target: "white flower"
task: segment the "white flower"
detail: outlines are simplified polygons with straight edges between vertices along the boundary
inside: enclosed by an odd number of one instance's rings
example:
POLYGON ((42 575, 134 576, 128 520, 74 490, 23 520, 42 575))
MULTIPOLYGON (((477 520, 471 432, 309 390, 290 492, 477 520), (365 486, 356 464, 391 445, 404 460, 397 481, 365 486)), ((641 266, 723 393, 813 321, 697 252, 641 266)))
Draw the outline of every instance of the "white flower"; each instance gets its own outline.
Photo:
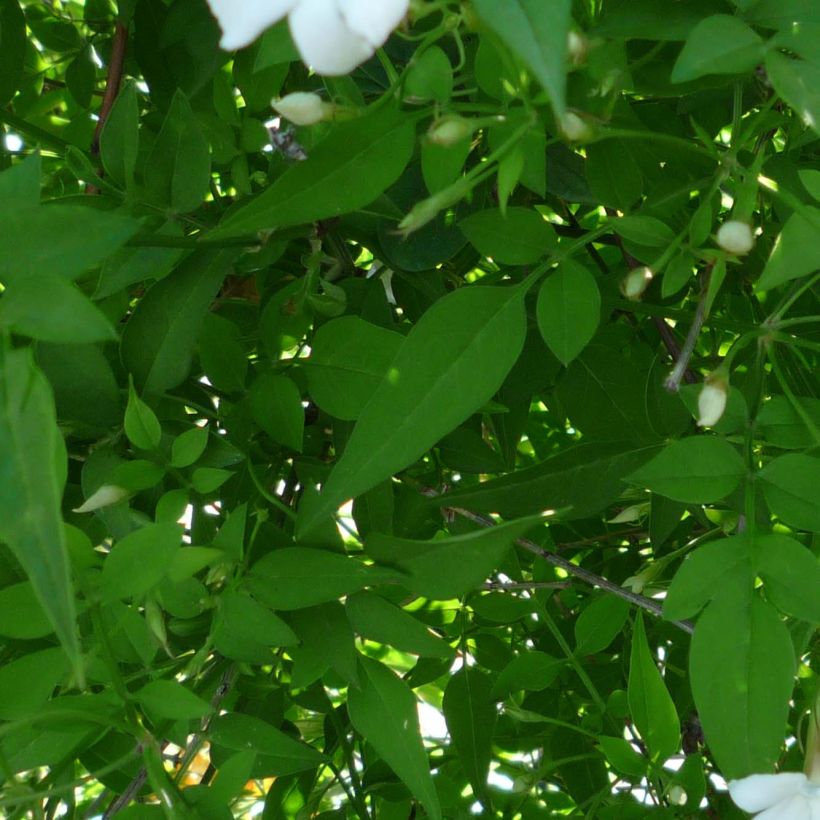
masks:
POLYGON ((334 109, 334 105, 321 99, 317 94, 310 92, 294 92, 271 102, 272 106, 276 112, 296 125, 312 125, 332 116, 334 109))
POLYGON ((740 780, 730 781, 728 785, 732 800, 743 810, 752 813, 759 813, 756 820, 817 820, 820 816, 820 785, 810 781, 804 773, 787 772, 773 775, 752 775, 740 780))
POLYGON ((721 248, 733 254, 742 255, 748 253, 754 245, 754 235, 751 227, 748 223, 737 220, 729 220, 721 225, 717 234, 717 241, 721 248))
POLYGON ((719 376, 710 376, 705 382, 698 396, 698 426, 704 427, 713 426, 719 421, 725 410, 728 397, 728 386, 725 380, 719 376))
POLYGON ((409 0, 208 0, 209 6, 220 24, 223 34, 220 44, 224 50, 232 50, 249 45, 270 26, 287 16, 292 37, 303 60, 321 75, 344 75, 372 56, 406 14, 409 0))

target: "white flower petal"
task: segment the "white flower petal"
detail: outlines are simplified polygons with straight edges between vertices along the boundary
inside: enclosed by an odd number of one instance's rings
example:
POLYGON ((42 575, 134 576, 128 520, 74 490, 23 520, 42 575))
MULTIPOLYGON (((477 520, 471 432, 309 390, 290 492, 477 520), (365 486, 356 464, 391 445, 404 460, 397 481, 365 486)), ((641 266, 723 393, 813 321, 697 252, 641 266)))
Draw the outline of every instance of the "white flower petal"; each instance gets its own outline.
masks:
POLYGON ((771 807, 792 796, 801 794, 801 788, 807 781, 806 774, 794 772, 786 772, 774 775, 768 774, 752 775, 742 779, 730 781, 728 785, 730 794, 734 802, 742 809, 748 812, 758 812, 771 807))
POLYGON ((207 0, 207 1, 223 32, 219 45, 225 50, 232 50, 249 45, 269 27, 286 16, 299 0, 207 0))
POLYGON ((810 799, 802 795, 795 795, 784 800, 769 808, 756 816, 756 820, 812 820, 812 808, 810 799))
POLYGON ((328 75, 341 75, 347 73, 374 54, 374 49, 365 39, 354 32, 347 26, 340 13, 336 0, 301 0, 289 15, 289 20, 292 37, 305 63, 311 66, 318 73, 328 75))
POLYGON ((346 23, 351 30, 363 37, 375 48, 381 46, 403 19, 407 12, 409 0, 337 0, 337 4, 346 23))
POLYGON ((713 384, 707 383, 703 385, 698 397, 698 426, 714 426, 721 418, 726 408, 728 393, 725 382, 720 381, 713 384))

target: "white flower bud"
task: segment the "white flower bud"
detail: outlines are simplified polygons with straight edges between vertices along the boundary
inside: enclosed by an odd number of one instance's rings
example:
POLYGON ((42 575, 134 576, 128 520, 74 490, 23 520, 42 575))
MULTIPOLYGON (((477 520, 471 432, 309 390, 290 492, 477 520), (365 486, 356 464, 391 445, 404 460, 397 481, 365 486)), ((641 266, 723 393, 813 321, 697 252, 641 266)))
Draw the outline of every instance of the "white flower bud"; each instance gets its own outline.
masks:
POLYGON ((330 103, 323 101, 317 94, 310 92, 293 92, 280 99, 272 101, 271 105, 278 114, 296 125, 305 126, 314 124, 331 117, 335 107, 330 103))
POLYGON ((725 410, 728 398, 728 384, 723 376, 712 374, 706 380, 698 396, 698 426, 705 427, 711 427, 718 423, 725 410))
POLYGON ((581 117, 573 112, 569 111, 564 114, 560 124, 560 129, 566 139, 572 142, 579 142, 591 140, 594 135, 594 131, 591 125, 581 117))
POLYGON ((732 254, 742 255, 748 253, 754 245, 755 240, 753 231, 751 227, 748 223, 737 220, 729 220, 721 225, 717 234, 717 241, 720 247, 732 254))
POLYGON ((650 283, 654 275, 652 270, 648 267, 632 269, 621 281, 620 288, 623 295, 628 299, 632 301, 638 301, 650 283))
POLYGON ((462 141, 473 134, 473 125, 469 120, 457 115, 451 115, 440 118, 432 124, 427 133, 427 137, 431 143, 447 147, 462 141))
POLYGON ((582 34, 575 31, 569 31, 567 38, 567 51, 570 61, 573 65, 581 65, 585 60, 589 46, 587 38, 582 34))
POLYGON ((130 491, 122 487, 115 485, 103 485, 98 489, 79 507, 74 509, 73 512, 80 513, 92 512, 98 509, 118 503, 131 495, 130 491))

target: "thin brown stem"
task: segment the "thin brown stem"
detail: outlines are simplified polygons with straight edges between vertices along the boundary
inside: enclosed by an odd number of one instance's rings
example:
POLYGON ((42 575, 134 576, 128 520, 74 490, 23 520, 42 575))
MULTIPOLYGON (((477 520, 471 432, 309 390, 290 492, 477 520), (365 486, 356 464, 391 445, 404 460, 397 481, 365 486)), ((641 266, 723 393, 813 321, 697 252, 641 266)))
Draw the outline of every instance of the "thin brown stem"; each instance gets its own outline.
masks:
MULTIPOLYGON (((527 539, 519 538, 515 543, 576 578, 594 587, 600 588, 645 610, 658 617, 663 618, 662 606, 659 602, 629 590, 581 567, 527 539)), ((447 511, 459 515, 484 527, 492 527, 497 525, 492 518, 461 508, 448 507, 447 511)), ((693 624, 688 621, 670 621, 673 625, 690 634, 695 630, 693 624)))

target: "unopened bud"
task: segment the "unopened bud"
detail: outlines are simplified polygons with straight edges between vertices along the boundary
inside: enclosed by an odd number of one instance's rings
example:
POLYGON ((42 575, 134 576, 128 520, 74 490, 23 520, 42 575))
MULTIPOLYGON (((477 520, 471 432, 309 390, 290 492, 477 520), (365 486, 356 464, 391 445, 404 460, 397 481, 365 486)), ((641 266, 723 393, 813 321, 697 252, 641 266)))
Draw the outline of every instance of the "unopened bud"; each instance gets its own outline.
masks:
POLYGON ((92 494, 80 507, 74 509, 73 512, 80 513, 91 512, 117 503, 128 497, 131 493, 128 489, 115 485, 102 485, 99 489, 92 494))
POLYGON ((406 236, 432 221, 441 211, 452 206, 468 193, 471 188, 469 180, 463 178, 447 188, 436 193, 432 196, 415 204, 411 210, 398 225, 399 231, 406 236))
POLYGON ((751 227, 748 223, 737 220, 729 220, 721 225, 717 234, 717 241, 720 247, 732 254, 742 255, 748 253, 754 245, 755 240, 753 231, 751 227))
POLYGON ((567 38, 567 53, 571 63, 574 65, 580 65, 585 61, 589 46, 587 38, 582 34, 575 31, 569 31, 567 38))
POLYGON ((474 129, 472 123, 467 119, 457 115, 449 115, 439 119, 432 124, 427 133, 427 137, 431 143, 447 147, 462 141, 472 135, 474 129))
POLYGON ((722 374, 713 373, 706 379, 698 397, 698 426, 705 427, 711 427, 718 423, 725 410, 728 398, 728 383, 722 374))
POLYGON ((623 295, 628 299, 632 301, 638 301, 649 285, 654 275, 652 270, 648 267, 632 269, 621 281, 620 288, 623 295))
POLYGON ((580 142, 587 141, 593 138, 594 134, 594 130, 590 123, 574 112, 568 111, 563 116, 560 123, 560 129, 566 139, 572 142, 580 142))
POLYGON ((310 92, 294 92, 280 99, 272 101, 271 105, 278 114, 296 125, 304 126, 314 124, 332 117, 335 106, 321 99, 317 94, 310 92))

